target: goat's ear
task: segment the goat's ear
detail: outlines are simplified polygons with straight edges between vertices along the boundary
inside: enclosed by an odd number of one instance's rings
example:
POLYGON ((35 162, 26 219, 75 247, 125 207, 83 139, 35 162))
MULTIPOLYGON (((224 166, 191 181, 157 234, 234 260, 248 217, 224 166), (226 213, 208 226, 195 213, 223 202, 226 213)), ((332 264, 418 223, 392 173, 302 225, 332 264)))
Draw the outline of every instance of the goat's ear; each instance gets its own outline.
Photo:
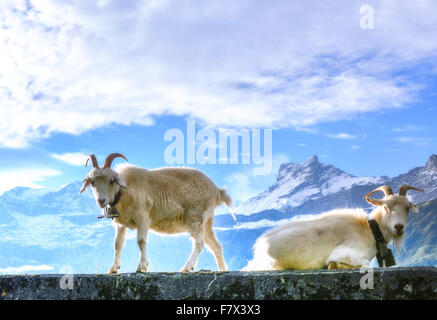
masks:
POLYGON ((90 185, 90 180, 87 176, 87 178, 85 178, 82 185, 79 193, 80 193, 84 192, 86 188, 90 185))
POLYGON ((117 183, 123 188, 127 189, 127 187, 125 183, 121 177, 119 176, 117 176, 117 183))
POLYGON ((384 204, 382 200, 378 199, 373 199, 369 197, 368 197, 364 199, 366 200, 366 201, 371 204, 377 206, 382 206, 384 204))
POLYGON ((418 208, 414 203, 410 202, 410 208, 412 213, 417 213, 415 214, 419 213, 419 209, 418 208))

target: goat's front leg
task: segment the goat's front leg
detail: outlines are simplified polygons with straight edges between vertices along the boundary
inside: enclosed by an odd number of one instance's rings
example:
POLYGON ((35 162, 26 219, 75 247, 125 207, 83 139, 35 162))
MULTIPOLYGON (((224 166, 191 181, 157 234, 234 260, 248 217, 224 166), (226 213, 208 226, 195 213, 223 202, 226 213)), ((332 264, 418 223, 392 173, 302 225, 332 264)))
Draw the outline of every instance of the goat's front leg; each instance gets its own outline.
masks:
POLYGON ((368 260, 359 253, 365 252, 365 248, 360 250, 360 248, 353 248, 349 246, 342 245, 335 248, 332 252, 328 259, 327 258, 328 269, 351 269, 360 268, 369 264, 368 260))
POLYGON ((126 228, 125 226, 119 224, 115 224, 115 229, 116 233, 114 241, 114 261, 111 267, 108 271, 109 274, 116 274, 120 268, 121 266, 121 254, 124 243, 125 242, 126 228))
POLYGON ((147 272, 148 264, 148 262, 146 258, 146 251, 147 237, 148 229, 147 225, 143 224, 138 227, 137 234, 137 242, 140 252, 140 259, 139 264, 136 271, 139 272, 147 272))
POLYGON ((352 266, 348 264, 339 262, 330 262, 328 266, 328 269, 347 269, 360 268, 357 266, 352 266))

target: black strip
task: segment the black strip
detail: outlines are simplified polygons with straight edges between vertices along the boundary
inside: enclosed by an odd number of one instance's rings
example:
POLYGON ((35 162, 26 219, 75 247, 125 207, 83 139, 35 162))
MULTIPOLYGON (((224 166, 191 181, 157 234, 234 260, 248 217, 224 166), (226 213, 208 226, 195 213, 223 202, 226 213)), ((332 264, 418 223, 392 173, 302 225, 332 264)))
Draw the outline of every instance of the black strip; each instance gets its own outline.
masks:
POLYGON ((369 224, 375 239, 377 243, 382 243, 386 244, 386 242, 380 229, 378 224, 376 220, 373 219, 368 221, 369 224))
POLYGON ((113 202, 109 204, 112 207, 114 207, 119 201, 121 197, 121 187, 118 193, 117 193, 113 202))
POLYGON ((376 220, 372 219, 368 221, 368 222, 371 229, 376 242, 377 255, 376 255, 379 267, 388 267, 392 266, 396 264, 394 257, 390 249, 387 248, 387 244, 376 220))
MULTIPOLYGON (((429 309, 430 313, 435 312, 436 301, 431 292, 426 296, 424 292, 425 300, 409 300, 397 299, 389 300, 376 294, 372 296, 375 300, 371 301, 364 298, 360 300, 351 299, 333 300, 329 301, 319 300, 229 300, 111 300, 43 300, 14 300, 2 301, 2 313, 9 309, 14 314, 33 317, 38 314, 47 317, 47 310, 65 310, 76 319, 83 318, 83 307, 90 306, 86 313, 100 317, 113 316, 123 315, 125 308, 143 313, 145 308, 151 313, 159 314, 159 318, 166 319, 228 319, 270 319, 282 313, 286 314, 293 307, 293 311, 307 313, 317 307, 327 311, 336 312, 346 305, 355 308, 360 308, 370 310, 388 318, 395 318, 405 314, 405 306, 410 309, 419 308, 425 312, 429 309), (212 307, 207 317, 203 315, 178 315, 177 310, 184 305, 192 307, 212 307), (249 306, 258 305, 260 311, 258 315, 246 314, 233 314, 236 306, 245 305, 248 314, 249 306), (378 298, 387 300, 381 301, 374 301, 378 298), (227 314, 227 310, 231 310, 231 314, 227 314), (222 315, 222 306, 224 306, 222 315)), ((328 295, 319 299, 329 299, 328 295)), ((252 307, 253 313, 255 313, 256 307, 252 307)), ((237 309, 241 312, 241 307, 237 309)))

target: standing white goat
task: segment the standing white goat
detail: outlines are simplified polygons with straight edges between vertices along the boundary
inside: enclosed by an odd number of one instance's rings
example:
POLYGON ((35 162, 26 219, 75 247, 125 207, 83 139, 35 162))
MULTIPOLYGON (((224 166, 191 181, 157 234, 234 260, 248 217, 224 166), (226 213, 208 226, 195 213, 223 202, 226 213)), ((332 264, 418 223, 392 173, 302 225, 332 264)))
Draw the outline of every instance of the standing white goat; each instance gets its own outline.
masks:
MULTIPOLYGON (((363 209, 344 209, 330 211, 311 218, 299 220, 271 229, 258 238, 254 246, 254 257, 242 271, 267 270, 304 269, 316 269, 328 267, 329 269, 358 268, 368 266, 377 253, 376 242, 374 236, 367 220, 367 215, 363 209)), ((406 196, 407 190, 412 189, 419 191, 424 191, 410 186, 402 185, 398 195, 394 195, 392 189, 388 186, 381 186, 365 196, 366 201, 378 207, 372 211, 369 217, 377 222, 387 244, 392 240, 398 249, 403 247, 403 241, 402 237, 407 223, 408 214, 410 210, 414 213, 418 213, 418 207, 409 201, 406 196), (368 197, 380 190, 386 195, 383 199, 373 199, 368 197)))
POLYGON ((95 156, 91 154, 85 165, 90 158, 94 167, 84 179, 80 194, 91 184, 97 205, 103 209, 107 206, 118 209, 119 217, 114 218, 114 226, 116 231, 114 249, 114 261, 108 273, 116 273, 121 265, 121 252, 125 240, 126 228, 137 229, 137 241, 140 251, 140 259, 137 272, 146 272, 148 265, 146 257, 146 242, 149 229, 162 233, 169 234, 187 232, 191 234, 194 243, 191 255, 181 271, 186 272, 193 270, 205 243, 214 255, 219 271, 226 271, 227 267, 223 255, 223 250, 214 233, 213 228, 214 211, 216 206, 224 203, 231 209, 232 201, 224 189, 220 189, 204 174, 198 170, 186 168, 165 168, 150 170, 130 165, 122 165, 116 170, 111 169, 113 158, 120 157, 127 160, 122 154, 112 153, 107 157, 103 168, 100 168, 95 156))

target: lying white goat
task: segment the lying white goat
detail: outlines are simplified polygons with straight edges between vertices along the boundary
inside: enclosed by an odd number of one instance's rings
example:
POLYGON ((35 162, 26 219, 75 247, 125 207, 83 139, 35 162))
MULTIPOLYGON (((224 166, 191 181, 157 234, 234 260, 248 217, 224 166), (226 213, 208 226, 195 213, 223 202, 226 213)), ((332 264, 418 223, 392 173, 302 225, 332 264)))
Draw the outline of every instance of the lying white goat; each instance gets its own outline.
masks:
POLYGON ((114 219, 115 230, 114 261, 108 273, 116 273, 121 265, 121 252, 125 240, 126 228, 137 229, 137 241, 140 251, 140 261, 136 272, 146 272, 148 265, 146 257, 146 242, 149 229, 162 233, 172 234, 176 233, 189 232, 194 240, 192 254, 181 271, 186 272, 193 270, 205 243, 214 255, 219 271, 226 271, 227 267, 223 255, 223 250, 214 233, 213 228, 214 211, 216 206, 225 203, 228 207, 232 207, 232 200, 226 193, 224 189, 220 189, 204 174, 198 170, 185 168, 166 168, 149 170, 129 165, 122 165, 116 170, 111 170, 111 165, 114 158, 121 157, 127 160, 124 156, 118 153, 112 153, 107 158, 103 168, 99 167, 95 157, 92 153, 84 166, 91 159, 93 168, 84 180, 80 193, 91 184, 97 205, 102 209, 109 206, 118 210, 119 216, 114 219))
MULTIPOLYGON (((376 242, 374 236, 367 220, 367 215, 363 209, 343 209, 326 212, 315 217, 296 221, 271 229, 258 238, 254 246, 254 257, 242 271, 267 270, 303 269, 316 269, 328 267, 329 269, 342 268, 358 268, 368 266, 377 253, 376 242)), ((402 237, 407 223, 408 214, 410 210, 414 213, 418 213, 418 208, 406 198, 406 192, 410 189, 421 191, 423 190, 403 185, 400 190, 398 195, 394 195, 392 189, 388 186, 381 186, 364 197, 368 202, 378 207, 370 214, 369 218, 376 220, 387 244, 392 240, 397 248, 403 247, 402 237), (368 197, 378 191, 383 191, 386 196, 382 199, 373 199, 368 197)))

